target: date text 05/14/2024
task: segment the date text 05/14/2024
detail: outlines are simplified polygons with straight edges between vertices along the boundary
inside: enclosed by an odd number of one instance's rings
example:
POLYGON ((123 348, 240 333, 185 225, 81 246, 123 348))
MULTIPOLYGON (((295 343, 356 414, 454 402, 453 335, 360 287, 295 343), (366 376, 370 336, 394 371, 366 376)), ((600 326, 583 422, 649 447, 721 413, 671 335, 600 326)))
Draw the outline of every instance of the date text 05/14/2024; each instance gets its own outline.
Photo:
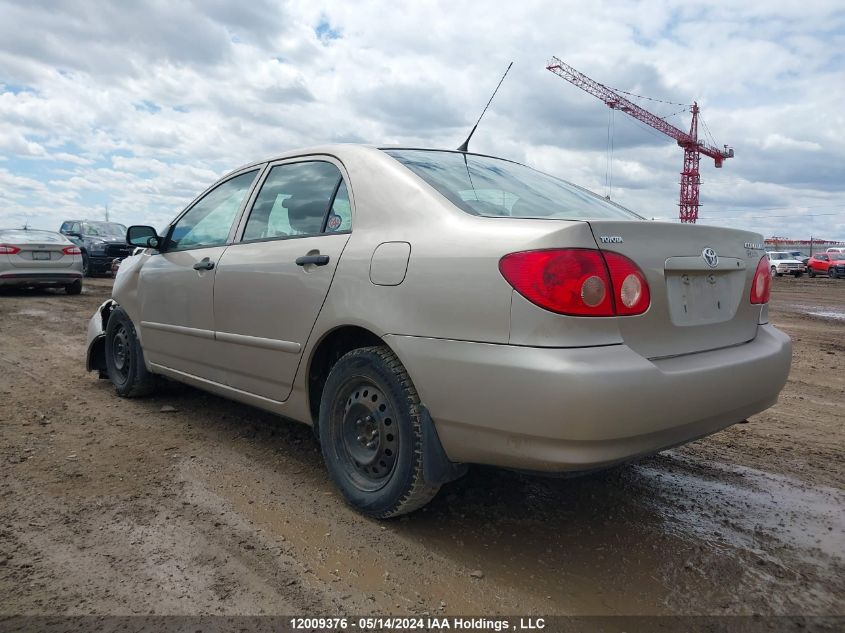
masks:
POLYGON ((349 629, 409 631, 418 630, 498 631, 519 630, 524 631, 545 629, 545 618, 518 618, 512 621, 504 618, 440 617, 368 617, 354 618, 332 617, 295 617, 290 619, 290 625, 293 630, 341 631, 349 629))

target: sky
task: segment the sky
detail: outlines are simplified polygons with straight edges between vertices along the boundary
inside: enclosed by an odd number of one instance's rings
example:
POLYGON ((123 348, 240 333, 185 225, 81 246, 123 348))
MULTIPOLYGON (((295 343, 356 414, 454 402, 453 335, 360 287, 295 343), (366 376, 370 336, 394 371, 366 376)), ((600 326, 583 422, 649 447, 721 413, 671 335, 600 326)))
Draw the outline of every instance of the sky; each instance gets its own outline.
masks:
POLYGON ((709 134, 700 134, 707 142, 736 149, 722 169, 701 160, 701 222, 754 230, 766 237, 845 239, 845 4, 840 0, 767 0, 532 2, 289 2, 266 0, 157 0, 132 2, 0 0, 0 224, 57 230, 63 219, 105 219, 163 227, 195 196, 232 168, 294 148, 336 142, 456 148, 466 136, 510 61, 515 64, 472 141, 471 150, 519 161, 606 195, 646 217, 677 221, 682 151, 673 140, 599 101, 544 69, 554 55, 603 84, 652 99, 631 99, 684 130, 690 125, 687 104, 697 101, 709 134))

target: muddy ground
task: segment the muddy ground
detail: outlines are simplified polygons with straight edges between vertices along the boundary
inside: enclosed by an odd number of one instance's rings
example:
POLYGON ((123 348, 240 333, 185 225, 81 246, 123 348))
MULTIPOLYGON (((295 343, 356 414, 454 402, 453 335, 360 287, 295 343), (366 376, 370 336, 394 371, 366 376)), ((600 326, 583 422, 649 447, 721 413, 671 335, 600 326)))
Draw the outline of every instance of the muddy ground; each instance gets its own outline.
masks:
POLYGON ((92 280, 78 298, 51 291, 0 294, 0 614, 678 614, 841 614, 845 613, 845 280, 775 279, 770 319, 794 338, 795 358, 789 382, 777 406, 713 437, 606 473, 575 479, 546 479, 480 467, 445 488, 427 508, 407 518, 385 522, 369 521, 345 507, 331 486, 309 428, 186 387, 171 385, 151 399, 118 400, 109 384, 84 371, 85 327, 96 306, 110 294, 110 280, 92 280))

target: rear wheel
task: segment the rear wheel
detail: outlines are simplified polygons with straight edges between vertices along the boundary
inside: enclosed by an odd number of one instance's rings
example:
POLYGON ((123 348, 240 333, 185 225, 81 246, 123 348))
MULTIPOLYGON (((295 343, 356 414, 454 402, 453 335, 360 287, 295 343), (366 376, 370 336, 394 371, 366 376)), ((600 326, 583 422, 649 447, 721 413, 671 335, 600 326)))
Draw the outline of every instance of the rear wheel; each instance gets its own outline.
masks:
POLYGON ((108 376, 113 384, 118 395, 122 397, 138 397, 147 395, 153 391, 155 386, 155 376, 147 371, 144 362, 143 355, 134 326, 125 311, 121 308, 116 308, 111 314, 106 328, 105 351, 105 357, 108 376))
POLYGON ((82 291, 82 284, 81 280, 77 280, 70 284, 65 286, 65 290, 68 295, 79 295, 82 291))
POLYGON ((832 279, 836 279, 837 275, 835 269, 832 267, 828 269, 828 277, 832 279))
POLYGON ((90 265, 90 260, 88 255, 86 251, 82 251, 82 268, 83 276, 88 277, 92 276, 92 273, 90 265))
POLYGON ((420 400, 404 367, 391 351, 383 347, 368 347, 354 350, 342 357, 331 369, 322 394, 319 417, 319 432, 323 456, 332 479, 350 505, 364 514, 379 518, 388 518, 411 512, 423 506, 435 496, 440 487, 427 484, 423 476, 423 462, 420 400))

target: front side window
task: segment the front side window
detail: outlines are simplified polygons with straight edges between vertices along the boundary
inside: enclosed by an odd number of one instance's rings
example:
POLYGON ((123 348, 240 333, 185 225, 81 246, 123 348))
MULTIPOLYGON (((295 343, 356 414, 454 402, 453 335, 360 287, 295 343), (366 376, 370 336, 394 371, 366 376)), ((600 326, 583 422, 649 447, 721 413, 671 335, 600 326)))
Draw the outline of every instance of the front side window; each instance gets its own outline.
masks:
POLYGON ((409 169, 463 211, 478 216, 569 220, 598 219, 643 219, 636 214, 577 186, 516 163, 491 157, 447 151, 401 149, 384 151, 409 169))
POLYGON ((244 229, 243 241, 296 237, 320 234, 325 229, 328 233, 351 228, 351 216, 349 209, 348 195, 339 169, 331 163, 320 161, 312 161, 273 166, 262 185, 244 229))
POLYGON ((170 234, 165 250, 182 250, 203 247, 223 245, 227 243, 229 233, 236 216, 259 170, 254 170, 234 177, 217 186, 197 202, 176 224, 170 234))

